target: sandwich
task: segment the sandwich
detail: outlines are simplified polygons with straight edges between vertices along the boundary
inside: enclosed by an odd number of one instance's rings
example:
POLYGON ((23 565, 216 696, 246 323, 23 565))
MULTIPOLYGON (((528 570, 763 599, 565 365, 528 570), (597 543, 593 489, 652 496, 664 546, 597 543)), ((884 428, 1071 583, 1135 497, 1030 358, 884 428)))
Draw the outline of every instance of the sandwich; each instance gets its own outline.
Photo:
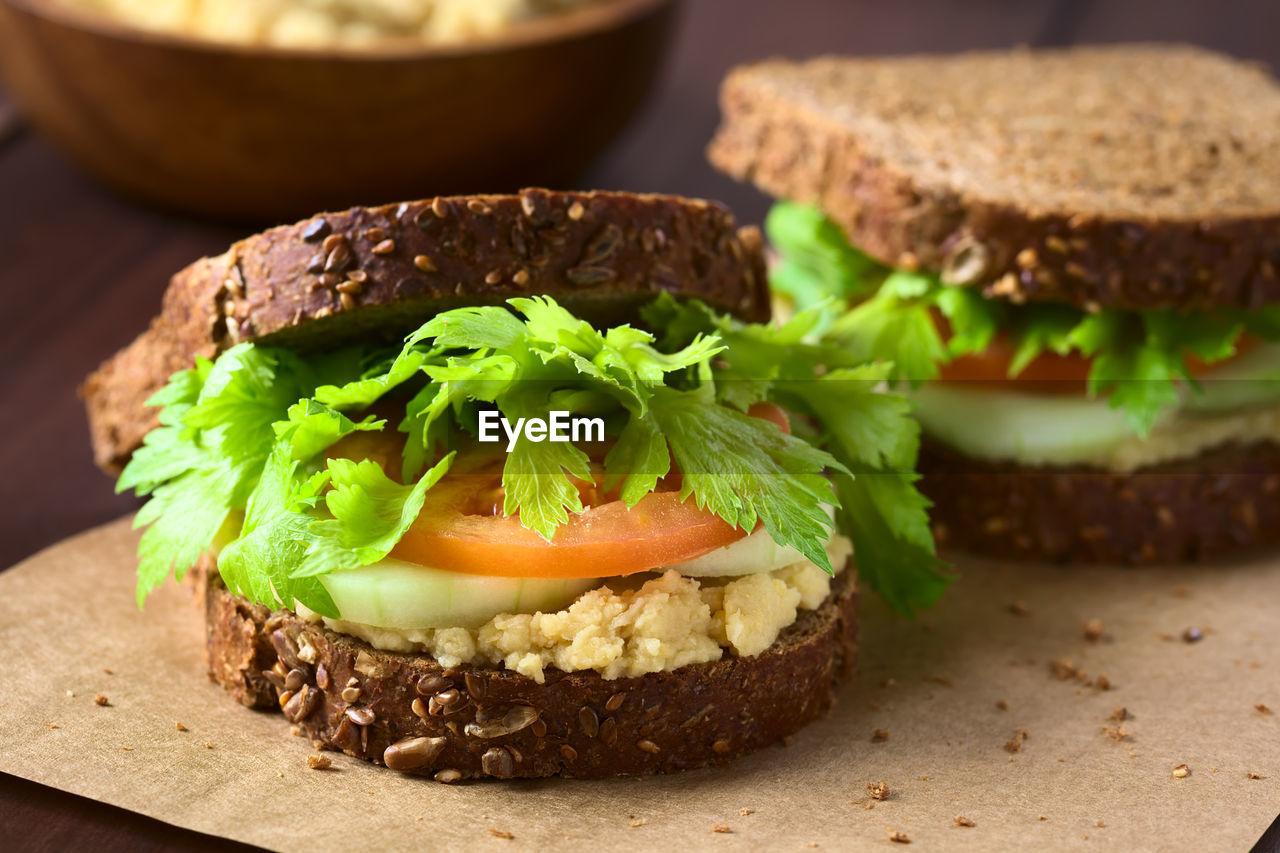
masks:
POLYGON ((947 584, 911 472, 919 431, 901 398, 881 390, 888 369, 809 342, 816 312, 770 327, 760 236, 714 204, 671 197, 527 190, 517 195, 444 198, 326 215, 251 237, 176 274, 149 329, 90 377, 84 389, 97 462, 148 500, 139 513, 138 602, 170 576, 195 578, 204 603, 209 675, 245 706, 277 709, 316 745, 445 782, 477 777, 608 776, 672 771, 722 762, 781 739, 825 712, 854 664, 858 579, 906 612, 930 604, 947 584))
POLYGON ((1277 152, 1280 88, 1261 68, 1187 46, 1119 45, 875 59, 821 58, 803 62, 771 61, 734 70, 722 89, 723 120, 709 151, 714 165, 780 199, 765 227, 782 258, 771 276, 778 295, 796 307, 829 306, 823 340, 861 357, 894 363, 893 381, 910 395, 924 434, 919 468, 939 541, 954 548, 1001 558, 1108 563, 1183 562, 1271 546, 1280 542, 1280 165, 1277 152))

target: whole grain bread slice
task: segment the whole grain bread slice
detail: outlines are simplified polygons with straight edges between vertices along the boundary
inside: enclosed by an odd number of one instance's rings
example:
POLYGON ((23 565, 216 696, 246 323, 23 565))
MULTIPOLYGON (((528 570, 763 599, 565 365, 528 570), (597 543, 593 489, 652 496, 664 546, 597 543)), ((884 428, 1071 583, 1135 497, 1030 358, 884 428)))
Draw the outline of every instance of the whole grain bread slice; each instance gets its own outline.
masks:
POLYGON ((249 707, 279 709, 320 748, 334 749, 396 769, 449 781, 465 778, 524 778, 560 775, 587 778, 672 772, 720 763, 778 741, 827 712, 834 703, 836 683, 853 672, 857 621, 856 576, 851 566, 833 581, 831 594, 817 610, 803 611, 764 653, 609 681, 597 673, 547 670, 545 684, 502 668, 463 666, 447 669, 428 655, 384 651, 286 612, 275 612, 230 594, 207 561, 203 571, 209 674, 236 699, 249 707))
POLYGON ((1280 446, 1274 442, 1223 445, 1188 459, 1170 461, 1122 474, 1081 466, 1028 466, 1013 462, 977 460, 934 441, 925 441, 920 455, 921 489, 932 501, 931 516, 936 538, 942 547, 1007 560, 1104 564, 1167 564, 1224 559, 1280 546, 1280 446))
POLYGON ((852 243, 888 265, 938 271, 948 283, 980 287, 990 296, 1136 309, 1162 307, 1255 306, 1280 299, 1280 85, 1261 68, 1196 48, 1172 45, 1109 46, 869 59, 826 57, 804 62, 776 60, 735 69, 722 85, 723 122, 708 151, 715 166, 777 197, 817 204, 845 229, 852 243))
POLYGON ((584 317, 601 322, 635 322, 635 308, 662 292, 700 299, 750 321, 766 319, 769 311, 759 231, 741 228, 720 204, 671 196, 602 192, 572 193, 530 189, 517 194, 445 197, 322 215, 247 238, 217 257, 202 259, 174 276, 151 327, 92 374, 83 388, 96 464, 117 473, 157 420, 144 402, 177 371, 189 367, 197 356, 213 357, 241 340, 298 347, 332 347, 359 336, 395 340, 441 310, 462 305, 497 303, 517 295, 550 295, 584 317))

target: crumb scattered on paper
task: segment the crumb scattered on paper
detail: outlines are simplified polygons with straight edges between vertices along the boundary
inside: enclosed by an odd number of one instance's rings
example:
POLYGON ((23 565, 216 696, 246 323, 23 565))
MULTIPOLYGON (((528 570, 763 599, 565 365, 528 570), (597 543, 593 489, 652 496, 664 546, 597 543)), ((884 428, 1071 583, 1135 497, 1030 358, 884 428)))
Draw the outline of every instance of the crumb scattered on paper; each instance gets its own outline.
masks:
POLYGON ((954 819, 955 825, 962 827, 972 827, 977 826, 975 822, 969 818, 962 815, 957 815, 954 819))
POLYGON ((489 828, 488 831, 490 835, 497 838, 510 840, 514 838, 514 835, 510 832, 494 828, 489 828))
POLYGON ((110 705, 108 697, 103 694, 96 694, 93 699, 94 704, 105 707, 110 705))
POLYGON ((1076 665, 1072 661, 1065 659, 1057 659, 1050 662, 1049 666, 1052 676, 1059 680, 1068 680, 1076 676, 1078 672, 1076 665))
POLYGON ((1018 729, 1014 734, 1013 738, 1006 742, 1004 746, 1005 750, 1011 753, 1016 753, 1020 752, 1022 745, 1029 737, 1029 732, 1025 729, 1018 729))
POLYGON ((907 834, 900 831, 890 830, 888 836, 889 840, 892 842, 907 844, 911 843, 911 840, 907 834))
POLYGON ((712 832, 715 833, 725 834, 732 833, 731 828, 725 824, 716 824, 712 826, 712 832))
POLYGON ((181 722, 175 722, 175 730, 181 732, 185 732, 189 729, 181 722))
POLYGON ((1185 764, 1181 764, 1173 768, 1172 775, 1177 778, 1184 778, 1188 776, 1190 772, 1190 768, 1185 764))
POLYGON ((1094 618, 1084 622, 1082 626, 1083 637, 1090 642, 1097 642, 1104 636, 1104 627, 1101 620, 1094 618))
POLYGON ((871 797, 876 800, 884 800, 889 797, 890 791, 888 784, 882 780, 876 782, 867 784, 867 789, 871 797))
POLYGON ((746 816, 754 813, 754 809, 750 807, 739 808, 739 814, 742 816, 746 816))
POLYGON ((892 733, 886 729, 875 729, 871 738, 872 742, 883 742, 888 740, 892 733))
POLYGON ((310 769, 317 770, 324 770, 332 767, 332 760, 327 756, 320 754, 313 754, 308 756, 307 760, 307 764, 310 769))

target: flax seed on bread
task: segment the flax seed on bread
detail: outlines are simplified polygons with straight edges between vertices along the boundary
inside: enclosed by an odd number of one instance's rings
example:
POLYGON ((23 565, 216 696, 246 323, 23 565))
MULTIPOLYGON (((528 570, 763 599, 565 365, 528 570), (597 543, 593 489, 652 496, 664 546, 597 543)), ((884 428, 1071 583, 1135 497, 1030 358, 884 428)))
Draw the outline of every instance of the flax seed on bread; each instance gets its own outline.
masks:
POLYGON ((803 611, 765 652, 631 678, 605 679, 599 673, 547 671, 545 684, 506 669, 465 666, 446 669, 428 655, 381 651, 356 638, 335 633, 287 612, 275 612, 230 594, 207 559, 202 566, 209 675, 245 706, 280 710, 317 744, 396 769, 448 781, 470 778, 526 778, 558 775, 591 778, 679 771, 724 762, 780 740, 830 710, 837 682, 853 671, 856 645, 856 578, 851 567, 833 581, 831 594, 817 610, 803 611))
POLYGON ((769 315, 760 236, 754 228, 739 229, 730 213, 718 204, 669 196, 605 192, 569 193, 532 189, 517 194, 447 197, 327 214, 249 237, 218 256, 201 260, 174 276, 152 326, 91 376, 83 387, 96 463, 106 471, 117 473, 157 420, 144 402, 177 371, 190 367, 196 356, 213 357, 238 342, 256 340, 295 347, 327 347, 374 334, 394 340, 439 311, 461 305, 493 303, 524 294, 552 296, 583 317, 601 322, 633 319, 636 306, 664 291, 699 299, 748 320, 762 320, 769 315))
POLYGON ((734 70, 722 88, 723 122, 708 152, 717 167, 780 198, 817 204, 845 229, 852 243, 886 264, 939 271, 951 283, 979 287, 991 296, 1121 308, 1198 308, 1216 305, 1255 306, 1280 299, 1280 88, 1261 68, 1196 48, 1170 45, 1115 46, 865 59, 826 57, 803 62, 769 61, 734 70))

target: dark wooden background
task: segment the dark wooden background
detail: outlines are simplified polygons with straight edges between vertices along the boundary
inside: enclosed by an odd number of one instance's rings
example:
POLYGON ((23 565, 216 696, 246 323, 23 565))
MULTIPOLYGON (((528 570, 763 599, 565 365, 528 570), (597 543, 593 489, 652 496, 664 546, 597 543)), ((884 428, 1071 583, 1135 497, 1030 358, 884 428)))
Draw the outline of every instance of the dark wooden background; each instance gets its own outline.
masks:
MULTIPOLYGON (((0 88, 0 426, 0 567, 7 566, 62 538, 133 510, 134 500, 113 494, 112 482, 93 468, 77 386, 88 371, 146 327, 170 274, 202 255, 215 253, 258 226, 205 223, 136 207, 97 188, 21 125, 0 88)), ((830 51, 864 55, 1123 40, 1174 40, 1198 43, 1280 68, 1280 2, 1266 0, 688 0, 681 33, 657 94, 620 139, 580 181, 582 187, 670 192, 723 200, 745 221, 759 221, 768 205, 762 196, 712 172, 702 151, 716 123, 715 88, 726 70, 735 63, 775 55, 801 57, 830 51)), ((45 850, 85 846, 108 852, 233 845, 0 774, 0 847, 45 850)), ((92 596, 92 589, 67 593, 92 596)))

